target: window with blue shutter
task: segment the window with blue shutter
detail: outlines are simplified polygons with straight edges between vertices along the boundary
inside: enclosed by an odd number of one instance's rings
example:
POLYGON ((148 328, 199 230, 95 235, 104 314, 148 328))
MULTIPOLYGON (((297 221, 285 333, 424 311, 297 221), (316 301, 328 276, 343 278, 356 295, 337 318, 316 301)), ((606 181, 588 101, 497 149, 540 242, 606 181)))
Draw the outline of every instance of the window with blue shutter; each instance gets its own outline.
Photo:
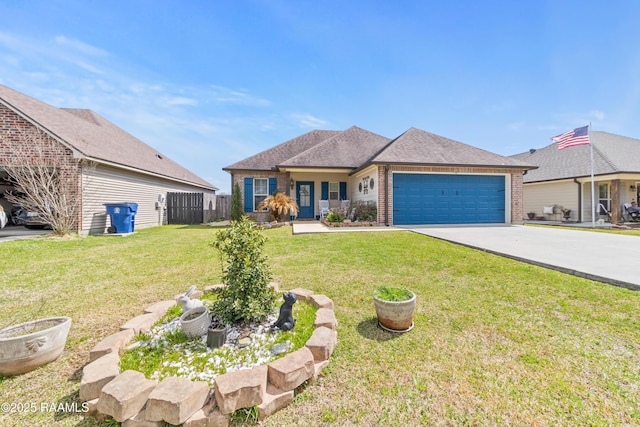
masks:
POLYGON ((327 182, 321 182, 321 200, 328 200, 329 198, 329 183, 327 182))
POLYGON ((253 177, 244 177, 244 212, 253 212, 253 177))
POLYGON ((270 195, 274 195, 277 190, 277 179, 275 178, 269 178, 268 185, 269 196, 270 195))

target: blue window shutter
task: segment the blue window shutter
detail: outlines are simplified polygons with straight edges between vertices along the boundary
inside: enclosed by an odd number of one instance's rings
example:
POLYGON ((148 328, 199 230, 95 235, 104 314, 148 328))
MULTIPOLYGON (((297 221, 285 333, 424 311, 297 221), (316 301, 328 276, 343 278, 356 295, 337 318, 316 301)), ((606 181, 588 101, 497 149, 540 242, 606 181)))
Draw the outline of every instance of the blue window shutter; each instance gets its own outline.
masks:
POLYGON ((253 212, 253 178, 249 177, 244 177, 244 212, 253 212))
POLYGON ((340 192, 339 196, 340 200, 346 200, 347 198, 347 183, 345 182, 340 182, 339 185, 340 188, 340 192))
POLYGON ((327 182, 321 182, 321 200, 328 200, 329 196, 329 183, 327 182))
POLYGON ((277 190, 277 179, 275 178, 269 178, 268 181, 268 191, 270 195, 273 195, 277 190))

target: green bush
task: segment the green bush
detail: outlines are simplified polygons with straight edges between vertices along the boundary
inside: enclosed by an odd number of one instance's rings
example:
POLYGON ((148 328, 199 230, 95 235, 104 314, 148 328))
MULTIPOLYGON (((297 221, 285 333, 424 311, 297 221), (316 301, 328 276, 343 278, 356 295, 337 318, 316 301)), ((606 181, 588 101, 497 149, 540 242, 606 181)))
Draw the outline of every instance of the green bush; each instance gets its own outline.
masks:
POLYGON ((341 222, 343 222, 346 218, 347 217, 339 212, 333 210, 328 213, 326 217, 326 221, 334 223, 341 222))
POLYGON ((233 188, 232 193, 230 216, 231 220, 235 221, 240 219, 244 215, 243 208, 241 202, 241 192, 240 187, 238 183, 236 183, 233 188))
POLYGON ((217 233, 213 246, 220 250, 222 269, 222 278, 225 286, 219 293, 219 299, 213 303, 212 309, 218 316, 231 323, 262 321, 274 310, 276 296, 269 284, 272 276, 267 265, 266 258, 262 251, 266 238, 245 215, 238 220, 233 222, 231 227, 217 233))

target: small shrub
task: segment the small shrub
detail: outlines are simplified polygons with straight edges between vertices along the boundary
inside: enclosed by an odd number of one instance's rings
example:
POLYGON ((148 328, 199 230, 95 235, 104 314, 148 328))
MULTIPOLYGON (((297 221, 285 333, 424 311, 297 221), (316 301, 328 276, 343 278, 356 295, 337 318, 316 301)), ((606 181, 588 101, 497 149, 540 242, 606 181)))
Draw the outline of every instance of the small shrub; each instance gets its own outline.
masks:
POLYGON ((282 192, 276 191, 274 194, 267 197, 258 205, 258 210, 268 209, 271 213, 275 221, 279 222, 288 218, 292 212, 297 215, 299 211, 299 208, 295 200, 282 192))
POLYGON ((377 221, 377 206, 375 202, 370 201, 366 202, 362 201, 352 202, 353 213, 354 221, 377 221))
POLYGON ((230 216, 231 220, 235 221, 240 219, 244 215, 243 208, 241 202, 241 192, 240 187, 238 183, 236 183, 232 191, 231 207, 230 212, 230 216))
POLYGON ((212 246, 220 250, 220 255, 222 259, 222 279, 226 286, 219 291, 219 299, 213 303, 213 311, 227 322, 232 323, 259 321, 265 320, 275 307, 276 294, 269 285, 272 276, 267 265, 266 258, 262 251, 266 238, 245 215, 240 220, 234 221, 230 228, 218 232, 212 246))
POLYGON ((326 221, 333 223, 343 222, 346 218, 347 217, 338 211, 333 210, 328 213, 326 217, 326 221))

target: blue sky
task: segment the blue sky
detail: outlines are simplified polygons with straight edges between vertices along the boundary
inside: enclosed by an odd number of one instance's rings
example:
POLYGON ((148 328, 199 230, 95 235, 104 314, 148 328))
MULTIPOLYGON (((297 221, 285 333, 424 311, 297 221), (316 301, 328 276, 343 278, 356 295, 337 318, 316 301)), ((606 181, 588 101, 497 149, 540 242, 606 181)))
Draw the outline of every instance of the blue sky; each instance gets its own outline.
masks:
POLYGON ((640 139, 640 1, 476 1, 246 0, 172 1, 0 0, 0 83, 57 107, 90 108, 228 193, 231 177, 221 168, 313 129, 342 130, 354 125, 393 139, 412 126, 506 156, 549 145, 551 136, 591 123, 593 128, 640 139))

